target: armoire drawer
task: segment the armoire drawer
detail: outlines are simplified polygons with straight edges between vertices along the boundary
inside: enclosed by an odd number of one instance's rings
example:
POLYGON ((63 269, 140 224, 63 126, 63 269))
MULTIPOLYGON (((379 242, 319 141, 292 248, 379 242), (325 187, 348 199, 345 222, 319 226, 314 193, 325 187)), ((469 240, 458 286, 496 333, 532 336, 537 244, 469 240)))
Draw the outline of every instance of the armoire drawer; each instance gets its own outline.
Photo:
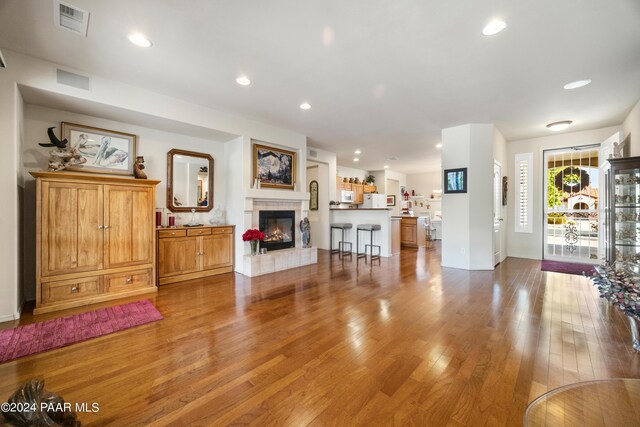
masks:
POLYGON ((129 272, 112 274, 105 276, 105 292, 111 292, 122 291, 130 289, 134 289, 144 287, 149 287, 154 285, 152 282, 152 269, 146 269, 144 270, 140 270, 129 272))
POLYGON ((68 301, 83 298, 89 296, 97 295, 102 293, 102 276, 94 276, 94 277, 42 283, 41 294, 42 304, 46 304, 56 302, 68 301))

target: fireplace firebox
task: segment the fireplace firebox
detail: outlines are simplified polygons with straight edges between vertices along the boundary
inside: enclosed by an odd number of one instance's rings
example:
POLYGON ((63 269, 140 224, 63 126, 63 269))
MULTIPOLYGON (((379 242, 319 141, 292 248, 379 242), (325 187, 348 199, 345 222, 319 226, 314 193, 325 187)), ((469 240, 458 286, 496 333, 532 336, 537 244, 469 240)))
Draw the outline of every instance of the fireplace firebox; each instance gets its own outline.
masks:
POLYGON ((259 212, 259 229, 265 234, 265 238, 260 244, 260 248, 265 248, 269 251, 283 249, 291 248, 295 247, 295 211, 279 210, 272 211, 268 210, 259 212))

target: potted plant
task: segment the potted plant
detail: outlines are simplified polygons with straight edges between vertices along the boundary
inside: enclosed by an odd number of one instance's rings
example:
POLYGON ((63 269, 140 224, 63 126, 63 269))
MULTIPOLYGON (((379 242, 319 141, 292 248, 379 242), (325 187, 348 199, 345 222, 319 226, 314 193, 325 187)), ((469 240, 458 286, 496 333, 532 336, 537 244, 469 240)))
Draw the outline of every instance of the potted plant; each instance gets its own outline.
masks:
POLYGON ((365 180, 368 184, 369 185, 374 185, 375 183, 375 176, 371 175, 368 175, 365 180))
POLYGON ((251 255, 254 256, 257 254, 258 248, 258 242, 264 240, 265 236, 264 233, 259 230, 255 229, 248 229, 242 236, 243 241, 249 241, 251 248, 251 255))

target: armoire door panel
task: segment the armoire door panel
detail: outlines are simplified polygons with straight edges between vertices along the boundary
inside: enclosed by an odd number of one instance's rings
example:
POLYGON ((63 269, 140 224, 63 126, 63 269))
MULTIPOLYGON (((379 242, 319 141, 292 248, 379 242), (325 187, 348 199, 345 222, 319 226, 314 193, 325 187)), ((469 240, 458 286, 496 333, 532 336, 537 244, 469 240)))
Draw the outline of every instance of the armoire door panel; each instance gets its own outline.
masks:
POLYGON ((104 245, 103 216, 103 190, 102 186, 92 186, 93 188, 78 187, 78 255, 77 260, 78 268, 87 269, 103 269, 104 245))
POLYGON ((204 270, 219 267, 233 265, 233 256, 232 252, 233 244, 233 234, 219 234, 217 235, 205 236, 201 237, 202 241, 202 267, 204 270))
POLYGON ((155 207, 153 204, 153 195, 150 189, 145 188, 140 190, 134 190, 132 196, 133 202, 132 206, 133 208, 132 215, 134 224, 132 238, 132 261, 141 262, 151 262, 153 258, 153 247, 147 243, 154 239, 155 225, 155 218, 150 213, 154 212, 155 207))
POLYGON ((99 227, 102 222, 102 185, 44 182, 42 188, 42 255, 41 274, 45 276, 102 269, 103 231, 99 227))
POLYGON ((105 234, 106 238, 105 253, 105 260, 106 268, 110 268, 129 264, 132 260, 132 232, 133 228, 132 207, 132 192, 130 188, 118 186, 105 186, 105 234))
POLYGON ((105 263, 107 268, 153 262, 153 247, 147 243, 153 239, 154 226, 153 221, 153 189, 141 187, 130 187, 110 185, 105 187, 105 223, 107 227, 106 231, 105 254, 105 263))

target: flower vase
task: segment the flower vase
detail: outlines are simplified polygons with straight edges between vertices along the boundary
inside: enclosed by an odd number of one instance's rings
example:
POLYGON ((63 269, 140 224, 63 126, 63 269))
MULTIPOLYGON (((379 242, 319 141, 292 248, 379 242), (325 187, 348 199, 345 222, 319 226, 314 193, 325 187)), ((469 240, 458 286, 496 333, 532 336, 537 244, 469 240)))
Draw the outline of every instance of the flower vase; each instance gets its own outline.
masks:
POLYGON ((250 241, 251 251, 251 256, 256 256, 258 252, 258 240, 252 240, 250 241))
POLYGON ((632 337, 632 346, 634 350, 639 351, 640 351, 640 343, 639 336, 640 336, 638 328, 638 321, 634 316, 628 315, 627 315, 630 325, 632 337))

